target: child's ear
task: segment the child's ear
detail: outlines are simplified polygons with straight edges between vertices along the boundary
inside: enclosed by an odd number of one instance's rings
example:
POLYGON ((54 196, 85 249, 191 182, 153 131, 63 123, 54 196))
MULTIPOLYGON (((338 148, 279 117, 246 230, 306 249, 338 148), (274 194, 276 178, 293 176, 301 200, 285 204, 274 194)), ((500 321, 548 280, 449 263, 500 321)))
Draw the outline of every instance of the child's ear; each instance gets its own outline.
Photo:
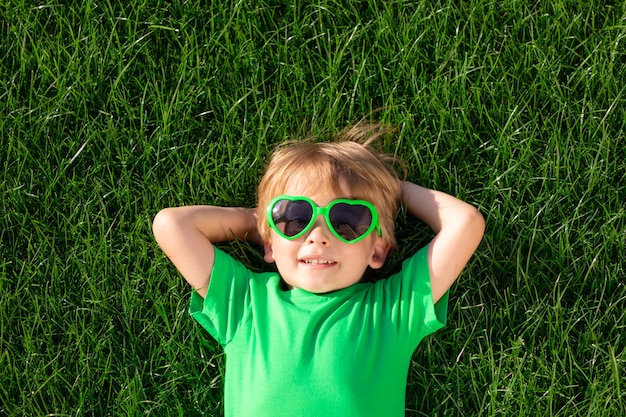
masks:
POLYGON ((387 256, 391 248, 391 244, 385 242, 382 238, 378 237, 375 245, 373 254, 369 264, 370 267, 374 269, 379 269, 384 265, 387 256))
POLYGON ((265 262, 270 263, 276 262, 273 256, 273 250, 272 245, 270 240, 266 240, 263 242, 264 252, 264 258, 265 262))

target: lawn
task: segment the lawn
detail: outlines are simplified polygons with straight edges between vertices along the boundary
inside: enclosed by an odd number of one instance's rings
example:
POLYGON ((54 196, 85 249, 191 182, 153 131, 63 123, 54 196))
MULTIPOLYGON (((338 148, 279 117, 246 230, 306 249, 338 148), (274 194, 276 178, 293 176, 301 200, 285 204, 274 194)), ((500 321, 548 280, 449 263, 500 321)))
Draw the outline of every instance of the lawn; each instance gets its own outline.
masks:
MULTIPOLYGON (((190 289, 157 247, 151 235, 151 219, 162 207, 191 204, 255 206, 255 188, 273 146, 286 140, 318 134, 320 140, 364 117, 397 126, 396 135, 380 142, 381 148, 404 159, 411 181, 456 195, 479 208, 488 222, 485 238, 451 293, 448 326, 420 344, 410 365, 406 416, 626 416, 626 297, 624 261, 626 236, 626 5, 622 2, 593 0, 355 1, 228 1, 6 0, 0 6, 0 192, 0 416, 223 416, 223 355, 218 345, 187 314, 190 289)), ((402 258, 430 240, 425 225, 401 215, 397 218, 400 247, 384 269, 397 269, 402 258)), ((258 269, 265 269, 259 248, 233 243, 223 248, 258 269)))

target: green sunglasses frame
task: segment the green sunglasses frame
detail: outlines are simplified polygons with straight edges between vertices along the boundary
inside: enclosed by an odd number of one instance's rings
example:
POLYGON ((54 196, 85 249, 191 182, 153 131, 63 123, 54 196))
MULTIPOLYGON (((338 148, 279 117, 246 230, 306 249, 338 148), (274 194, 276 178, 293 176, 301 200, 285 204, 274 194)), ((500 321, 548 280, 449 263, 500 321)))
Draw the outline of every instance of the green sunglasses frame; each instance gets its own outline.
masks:
POLYGON ((362 200, 340 199, 333 200, 325 207, 319 207, 309 198, 302 196, 295 196, 281 195, 272 199, 267 207, 266 213, 270 227, 282 237, 288 240, 294 240, 300 237, 309 231, 313 226, 318 216, 322 215, 326 222, 328 228, 336 238, 345 243, 350 244, 358 242, 364 239, 376 228, 378 236, 382 236, 378 213, 374 205, 368 201, 362 200), (365 233, 353 240, 348 240, 341 236, 334 228, 330 219, 330 211, 336 204, 344 204, 353 206, 358 205, 362 205, 369 209, 372 219, 370 226, 365 233), (310 221, 300 232, 293 236, 287 236, 276 225, 273 218, 273 211, 274 207, 278 202, 283 200, 292 201, 304 201, 310 204, 312 208, 312 215, 310 221))

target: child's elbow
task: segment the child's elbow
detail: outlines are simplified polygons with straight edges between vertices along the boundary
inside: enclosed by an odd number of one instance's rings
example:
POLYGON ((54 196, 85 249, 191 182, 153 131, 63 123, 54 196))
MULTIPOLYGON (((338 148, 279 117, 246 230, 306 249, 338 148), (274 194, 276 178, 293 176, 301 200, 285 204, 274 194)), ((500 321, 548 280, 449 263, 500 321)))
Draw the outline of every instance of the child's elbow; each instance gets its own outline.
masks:
POLYGON ((155 238, 157 242, 162 242, 166 238, 168 234, 172 229, 176 221, 174 210, 171 208, 166 208, 159 211, 155 216, 152 223, 152 231, 155 238))
POLYGON ((476 239, 477 243, 481 240, 483 236, 485 231, 486 225, 485 219, 481 212, 475 207, 471 206, 466 215, 467 228, 476 239))

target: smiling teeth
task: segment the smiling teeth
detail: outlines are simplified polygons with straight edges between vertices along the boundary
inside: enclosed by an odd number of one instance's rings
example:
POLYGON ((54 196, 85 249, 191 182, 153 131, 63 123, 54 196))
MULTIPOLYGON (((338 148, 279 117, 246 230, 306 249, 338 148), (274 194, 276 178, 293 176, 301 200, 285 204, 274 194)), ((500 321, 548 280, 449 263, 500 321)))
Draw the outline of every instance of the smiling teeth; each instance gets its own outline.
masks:
POLYGON ((312 259, 308 259, 310 260, 304 260, 303 262, 307 264, 315 265, 322 264, 330 264, 334 263, 332 261, 324 260, 312 259))

